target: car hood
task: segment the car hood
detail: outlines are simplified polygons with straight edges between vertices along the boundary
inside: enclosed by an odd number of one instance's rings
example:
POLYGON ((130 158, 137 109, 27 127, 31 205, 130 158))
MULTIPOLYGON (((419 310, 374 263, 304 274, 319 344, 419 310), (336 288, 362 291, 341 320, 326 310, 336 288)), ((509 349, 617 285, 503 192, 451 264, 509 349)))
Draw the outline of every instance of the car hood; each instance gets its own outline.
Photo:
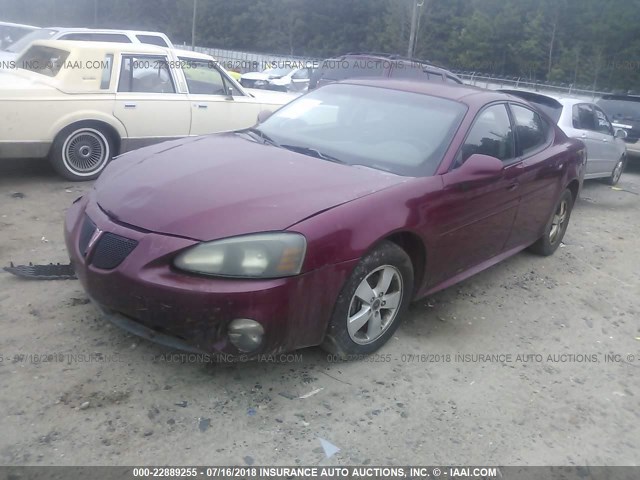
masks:
POLYGON ((267 90, 261 90, 257 89, 245 88, 244 90, 261 103, 263 104, 276 105, 283 105, 291 101, 296 98, 300 95, 299 93, 279 92, 267 90))
POLYGON ((241 78, 243 79, 250 80, 268 80, 274 78, 280 78, 269 74, 261 72, 248 72, 250 73, 243 74, 241 78))
POLYGON ((97 181, 92 194, 101 208, 116 221, 146 230, 204 241, 249 233, 283 230, 315 214, 405 181, 407 178, 363 167, 342 165, 253 141, 242 135, 227 133, 168 142, 129 153, 113 161, 97 181))

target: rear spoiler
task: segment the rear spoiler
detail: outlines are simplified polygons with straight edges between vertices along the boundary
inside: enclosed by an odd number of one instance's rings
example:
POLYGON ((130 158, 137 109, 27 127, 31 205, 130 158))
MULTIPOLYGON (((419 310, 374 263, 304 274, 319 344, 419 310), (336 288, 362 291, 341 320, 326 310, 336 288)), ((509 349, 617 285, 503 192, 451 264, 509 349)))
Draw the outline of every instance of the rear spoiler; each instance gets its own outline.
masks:
POLYGON ((554 98, 546 95, 528 91, 507 89, 501 89, 497 91, 518 97, 531 102, 540 104, 554 108, 562 108, 562 104, 554 98))
POLYGON ((552 97, 534 92, 520 90, 500 89, 499 91, 522 99, 531 103, 539 111, 550 118, 553 122, 557 124, 564 106, 559 101, 552 97))

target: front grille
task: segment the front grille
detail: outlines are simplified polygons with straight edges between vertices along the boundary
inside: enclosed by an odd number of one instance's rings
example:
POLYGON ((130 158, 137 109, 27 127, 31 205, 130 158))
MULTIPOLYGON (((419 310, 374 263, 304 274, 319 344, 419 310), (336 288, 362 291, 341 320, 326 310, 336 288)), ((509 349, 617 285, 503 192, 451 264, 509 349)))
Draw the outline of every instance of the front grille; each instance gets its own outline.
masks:
POLYGON ((124 260, 135 248, 139 242, 106 231, 100 238, 93 254, 92 263, 95 267, 103 269, 112 269, 121 264, 124 260))
POLYGON ((83 224, 82 224, 79 237, 79 248, 82 255, 86 256, 89 243, 96 229, 96 225, 93 223, 89 217, 85 215, 83 224))

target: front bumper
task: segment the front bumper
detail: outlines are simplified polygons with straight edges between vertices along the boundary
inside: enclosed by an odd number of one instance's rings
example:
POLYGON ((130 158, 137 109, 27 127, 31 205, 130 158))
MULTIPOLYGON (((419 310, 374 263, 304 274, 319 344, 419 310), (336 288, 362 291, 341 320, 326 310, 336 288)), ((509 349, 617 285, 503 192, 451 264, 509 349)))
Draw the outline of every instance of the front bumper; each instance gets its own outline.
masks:
POLYGON ((625 145, 627 152, 628 156, 631 156, 635 158, 640 157, 640 140, 637 140, 637 141, 633 143, 625 141, 625 145))
POLYGON ((72 205, 67 214, 65 224, 65 239, 68 251, 78 277, 87 293, 115 323, 132 332, 156 342, 185 350, 232 355, 241 354, 229 340, 227 330, 229 323, 236 318, 247 318, 260 322, 265 332, 261 347, 248 355, 279 353, 321 343, 340 289, 357 260, 329 266, 294 277, 264 280, 223 279, 193 275, 178 271, 172 267, 172 261, 178 251, 198 243, 194 240, 143 231, 117 223, 107 216, 94 201, 84 198, 72 205), (120 236, 138 243, 116 268, 104 268, 104 259, 99 260, 98 253, 101 240, 107 234, 120 236), (88 240, 83 228, 88 217, 97 229, 88 240))

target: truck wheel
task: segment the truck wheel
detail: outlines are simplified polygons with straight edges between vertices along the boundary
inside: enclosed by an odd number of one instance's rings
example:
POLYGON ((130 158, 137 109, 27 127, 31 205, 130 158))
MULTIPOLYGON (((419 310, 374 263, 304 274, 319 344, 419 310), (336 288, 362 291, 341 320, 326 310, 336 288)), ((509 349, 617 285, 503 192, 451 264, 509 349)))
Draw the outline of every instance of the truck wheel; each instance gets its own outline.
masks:
POLYGON ((89 124, 78 124, 66 128, 55 138, 49 157, 50 162, 58 174, 71 181, 83 181, 95 179, 110 161, 114 152, 113 142, 109 134, 104 127, 100 127, 89 124))

